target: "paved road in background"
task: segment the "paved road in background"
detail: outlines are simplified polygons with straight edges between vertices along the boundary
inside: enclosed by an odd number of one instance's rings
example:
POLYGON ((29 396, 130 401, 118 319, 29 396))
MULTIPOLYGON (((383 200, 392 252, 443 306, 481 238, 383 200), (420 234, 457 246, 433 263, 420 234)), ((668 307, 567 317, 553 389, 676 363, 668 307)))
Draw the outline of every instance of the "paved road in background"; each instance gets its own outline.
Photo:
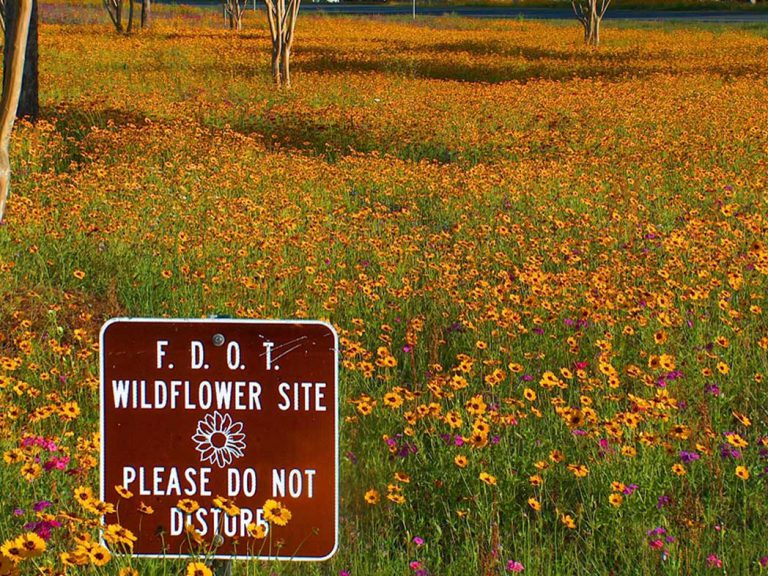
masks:
MULTIPOLYGON (((740 23, 768 23, 768 12, 750 12, 701 10, 691 11, 608 9, 605 19, 626 20, 682 22, 740 23)), ((549 20, 560 19, 574 19, 571 7, 555 8, 483 7, 459 6, 420 6, 417 0, 417 14, 435 16, 454 14, 466 17, 478 18, 539 19, 549 20)), ((301 11, 328 14, 371 16, 410 16, 412 12, 412 5, 366 4, 344 4, 313 3, 309 0, 302 0, 301 11)), ((219 8, 222 3, 209 0, 154 0, 162 4, 178 4, 204 6, 219 8)), ((252 6, 253 0, 247 0, 248 7, 252 6)), ((257 6, 261 6, 261 1, 257 0, 257 6)))
MULTIPOLYGON (((605 14, 605 19, 689 22, 738 23, 768 23, 768 12, 755 13, 749 12, 714 11, 686 11, 610 9, 605 14)), ((526 8, 504 7, 421 7, 417 1, 417 14, 434 16, 452 14, 476 18, 568 19, 574 18, 571 8, 526 8)), ((407 5, 366 5, 344 4, 313 4, 302 1, 301 11, 351 15, 406 16, 412 14, 412 7, 407 5)))

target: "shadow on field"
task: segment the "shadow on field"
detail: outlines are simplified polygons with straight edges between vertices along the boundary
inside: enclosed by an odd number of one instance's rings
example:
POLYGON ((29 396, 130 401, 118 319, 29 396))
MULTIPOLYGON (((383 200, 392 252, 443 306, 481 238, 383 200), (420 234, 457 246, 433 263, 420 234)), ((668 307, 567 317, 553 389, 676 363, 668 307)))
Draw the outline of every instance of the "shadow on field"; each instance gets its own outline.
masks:
POLYGON ((63 151, 55 160, 55 172, 66 172, 74 165, 81 165, 89 162, 89 146, 86 142, 87 137, 94 129, 121 128, 127 126, 138 126, 144 124, 146 117, 142 114, 109 107, 100 108, 98 102, 74 102, 53 106, 41 106, 40 113, 40 118, 52 123, 61 137, 63 144, 63 151))
POLYGON ((329 117, 310 110, 297 110, 283 107, 277 112, 268 112, 250 118, 238 126, 232 125, 233 129, 243 134, 260 137, 264 145, 271 150, 288 149, 300 150, 322 156, 331 163, 354 153, 369 153, 374 152, 416 162, 424 160, 443 164, 456 163, 466 166, 473 166, 480 162, 509 157, 506 151, 498 149, 498 143, 475 143, 471 147, 463 146, 461 142, 423 135, 417 138, 411 138, 396 128, 389 130, 380 126, 373 126, 363 120, 344 117, 329 117))
POLYGON ((366 73, 379 72, 414 78, 471 82, 496 83, 511 81, 525 82, 535 80, 565 80, 573 78, 590 78, 598 76, 607 80, 639 75, 640 70, 624 65, 629 62, 616 63, 615 59, 610 63, 581 62, 572 56, 553 50, 521 48, 499 52, 493 44, 472 43, 472 47, 450 44, 428 47, 421 50, 389 50, 373 59, 366 59, 319 48, 298 48, 294 68, 297 72, 334 73, 366 73), (465 56, 460 59, 451 59, 445 55, 451 53, 465 56), (442 54, 441 59, 430 59, 430 54, 442 54), (494 62, 489 64, 487 56, 498 56, 494 62), (474 63, 471 59, 483 56, 484 60, 474 63), (564 63, 559 65, 552 61, 564 63))
POLYGON ((230 125, 235 130, 246 135, 261 137, 264 145, 273 150, 284 149, 292 149, 305 151, 324 156, 332 161, 349 154, 353 150, 359 152, 388 151, 391 146, 387 139, 381 140, 374 140, 369 127, 358 123, 354 123, 344 118, 329 118, 311 111, 281 106, 279 110, 275 110, 241 119, 239 123, 230 125))
MULTIPOLYGON (((223 38, 233 40, 233 32, 224 28, 216 31, 204 32, 198 33, 194 31, 176 31, 164 33, 163 38, 170 40, 181 40, 185 39, 198 41, 203 40, 219 40, 223 38)), ((266 30, 262 31, 254 30, 247 32, 239 32, 235 38, 238 42, 243 43, 247 41, 270 41, 269 32, 266 30)))
POLYGON ((112 107, 100 107, 98 102, 73 102, 50 106, 41 106, 40 117, 54 123, 58 131, 66 136, 81 140, 95 128, 120 127, 130 125, 138 126, 145 123, 146 115, 135 111, 128 111, 112 107))
POLYGON ((609 81, 627 78, 643 78, 661 73, 688 74, 715 74, 725 78, 734 78, 752 75, 763 75, 765 66, 756 61, 746 62, 690 64, 681 68, 673 54, 646 54, 633 50, 613 50, 608 47, 596 50, 580 46, 576 49, 548 49, 526 46, 512 46, 494 41, 465 40, 417 46, 395 41, 389 43, 378 53, 347 53, 319 46, 301 47, 297 48, 294 68, 298 71, 325 73, 364 73, 379 72, 415 78, 471 82, 498 83, 510 81, 525 82, 539 80, 600 79, 609 81))

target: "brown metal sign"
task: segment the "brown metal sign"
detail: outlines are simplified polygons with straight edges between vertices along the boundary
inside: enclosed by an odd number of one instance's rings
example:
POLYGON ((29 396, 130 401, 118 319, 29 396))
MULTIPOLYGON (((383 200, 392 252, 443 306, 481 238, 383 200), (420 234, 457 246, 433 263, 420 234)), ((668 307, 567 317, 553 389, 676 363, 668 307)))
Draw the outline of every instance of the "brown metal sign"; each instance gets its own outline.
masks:
POLYGON ((101 330, 101 499, 116 504, 115 512, 104 517, 107 524, 117 524, 133 533, 132 553, 137 555, 174 557, 201 554, 217 557, 325 560, 336 551, 338 528, 338 432, 337 335, 330 325, 319 322, 165 319, 112 319, 101 330))

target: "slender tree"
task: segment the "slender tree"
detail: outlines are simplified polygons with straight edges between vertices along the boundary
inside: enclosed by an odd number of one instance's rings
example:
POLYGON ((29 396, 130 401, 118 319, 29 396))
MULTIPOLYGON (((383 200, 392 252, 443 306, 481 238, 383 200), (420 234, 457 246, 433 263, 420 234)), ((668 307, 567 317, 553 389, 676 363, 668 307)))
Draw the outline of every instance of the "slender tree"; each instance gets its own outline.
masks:
POLYGON ((273 80, 278 87, 290 87, 290 59, 296 22, 300 5, 300 0, 265 0, 272 42, 272 68, 273 80))
POLYGON ((584 29, 584 38, 586 43, 593 46, 598 46, 600 42, 600 27, 602 19, 606 12, 611 0, 571 0, 572 7, 575 15, 582 25, 584 29))
MULTIPOLYGON (((21 91, 16 115, 20 118, 25 118, 32 121, 36 121, 39 111, 38 66, 38 0, 32 0, 32 9, 25 51, 24 67, 21 91)), ((6 17, 9 23, 15 21, 17 14, 18 6, 17 2, 9 2, 6 8, 6 17)), ((15 32, 14 27, 9 25, 5 31, 5 46, 14 45, 15 40, 14 36, 15 32)), ((11 55, 9 51, 5 51, 4 58, 4 71, 10 69, 10 61, 11 55)))
POLYGON ((123 0, 102 0, 105 8, 117 32, 130 34, 133 30, 134 16, 134 2, 140 2, 141 6, 140 21, 140 26, 142 29, 149 26, 150 8, 151 10, 150 0, 127 0, 128 4, 128 19, 125 26, 123 18, 124 4, 123 0))
POLYGON ((117 32, 122 33, 124 30, 122 23, 122 11, 123 13, 122 4, 123 4, 122 0, 103 0, 103 4, 115 27, 117 32))
POLYGON ((7 199, 10 187, 10 161, 9 152, 11 135, 21 91, 26 47, 32 11, 33 0, 6 0, 6 9, 15 3, 15 19, 6 21, 6 28, 14 28, 13 37, 13 44, 5 44, 5 53, 11 56, 5 59, 9 67, 4 72, 2 96, 0 100, 0 222, 3 218, 7 199))
POLYGON ((231 30, 241 31, 242 27, 242 20, 246 7, 247 0, 224 0, 223 6, 225 22, 231 30))
POLYGON ((143 29, 149 26, 149 20, 151 9, 151 0, 141 0, 141 17, 140 24, 142 29, 143 29))
POLYGON ((133 31, 134 7, 134 3, 135 4, 134 0, 128 0, 128 20, 126 28, 126 33, 129 34, 133 31))

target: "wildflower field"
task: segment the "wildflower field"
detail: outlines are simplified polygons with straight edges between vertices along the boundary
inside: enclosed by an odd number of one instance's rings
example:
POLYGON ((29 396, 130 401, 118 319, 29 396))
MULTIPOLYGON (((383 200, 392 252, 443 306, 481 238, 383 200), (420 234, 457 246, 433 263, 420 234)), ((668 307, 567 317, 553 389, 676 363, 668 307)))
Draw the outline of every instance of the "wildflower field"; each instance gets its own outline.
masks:
MULTIPOLYGON (((244 33, 230 34, 213 11, 160 7, 150 31, 117 37, 96 5, 41 4, 41 117, 37 124, 18 123, 12 146, 13 186, 0 244, 0 574, 206 575, 205 557, 163 561, 131 557, 131 534, 99 519, 112 506, 143 506, 139 498, 116 490, 107 502, 98 501, 99 328, 111 316, 326 318, 340 334, 341 456, 340 550, 323 564, 236 562, 233 574, 647 574, 758 573, 768 565, 768 382, 768 27, 606 26, 600 49, 585 48, 579 24, 427 18, 416 20, 299 17, 291 90, 278 92, 271 85, 268 29, 263 14, 247 14, 244 33)), ((278 519, 290 518, 288 501, 272 503, 278 519)))

